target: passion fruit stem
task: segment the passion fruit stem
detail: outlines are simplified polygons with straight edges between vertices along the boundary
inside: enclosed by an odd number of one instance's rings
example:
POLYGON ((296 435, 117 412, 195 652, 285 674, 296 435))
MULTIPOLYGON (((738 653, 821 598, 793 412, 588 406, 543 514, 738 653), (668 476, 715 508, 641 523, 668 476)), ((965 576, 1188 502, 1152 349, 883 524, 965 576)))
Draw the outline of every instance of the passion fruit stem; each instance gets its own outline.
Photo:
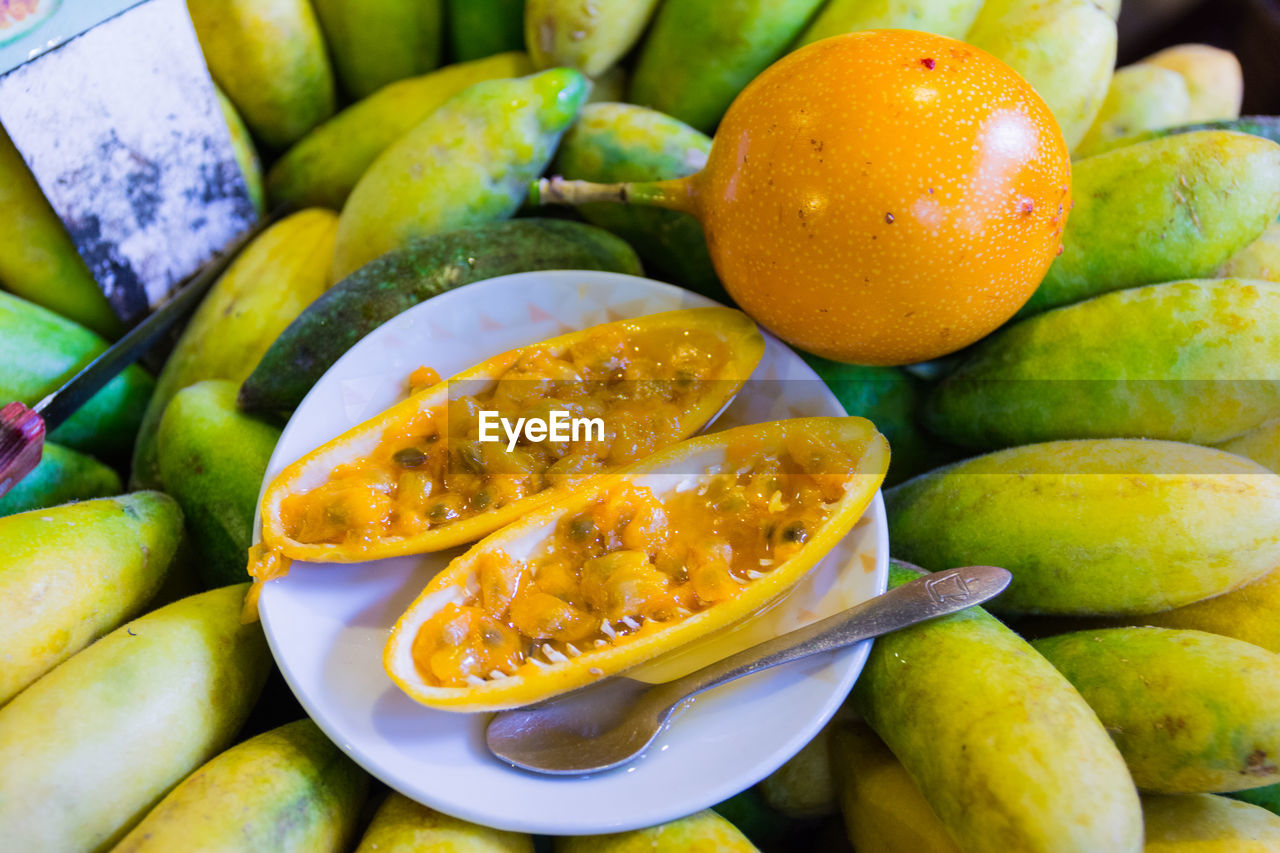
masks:
POLYGON ((547 204, 578 205, 595 202, 609 202, 653 206, 695 213, 696 207, 693 183, 687 178, 648 182, 602 183, 565 179, 559 176, 535 180, 531 186, 529 200, 534 205, 547 204))

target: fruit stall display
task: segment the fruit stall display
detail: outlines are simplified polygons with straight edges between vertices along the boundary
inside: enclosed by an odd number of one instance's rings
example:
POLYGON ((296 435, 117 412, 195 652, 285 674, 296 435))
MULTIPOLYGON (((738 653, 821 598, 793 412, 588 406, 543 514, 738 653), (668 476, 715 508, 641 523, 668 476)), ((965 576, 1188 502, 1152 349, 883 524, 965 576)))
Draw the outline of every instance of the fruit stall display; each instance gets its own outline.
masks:
MULTIPOLYGON (((48 437, 38 468, 0 496, 0 848, 16 851, 855 851, 859 853, 1100 853, 1280 850, 1280 117, 1240 115, 1245 82, 1232 52, 1181 43, 1117 68, 1117 0, 186 0, 251 197, 261 213, 286 211, 243 250, 161 352, 125 369, 48 437), (737 796, 662 824, 604 835, 530 834, 482 825, 423 805, 378 781, 293 698, 255 615, 261 587, 317 561, 355 562, 472 545, 394 614, 381 677, 399 699, 460 714, 521 706, 590 683, 733 625, 784 593, 856 525, 883 482, 892 587, 952 566, 1000 565, 1014 581, 992 602, 878 638, 851 692, 819 734, 763 780, 742 779, 737 796), (429 364, 402 378, 412 395, 267 475, 289 416, 345 353, 403 312, 499 276, 558 269, 651 277, 721 304, 598 322, 477 363, 454 379, 491 383, 472 403, 574 407, 610 420, 608 448, 588 461, 564 449, 456 453, 454 431, 477 426, 429 364), (850 417, 805 417, 696 435, 749 380, 766 350, 764 330, 796 349, 850 417), (678 471, 713 457, 700 488, 662 496, 613 484, 678 471), (532 540, 561 572, 529 574, 512 555, 532 540), (722 534, 731 539, 713 572, 702 543, 722 534), (728 583, 725 566, 750 559, 750 582, 728 583), (625 376, 659 383, 658 390, 610 390, 625 376)), ((35 404, 125 332, 16 148, 0 130, 0 400, 35 404)), ((0 34, 40 4, 0 0, 0 34)))

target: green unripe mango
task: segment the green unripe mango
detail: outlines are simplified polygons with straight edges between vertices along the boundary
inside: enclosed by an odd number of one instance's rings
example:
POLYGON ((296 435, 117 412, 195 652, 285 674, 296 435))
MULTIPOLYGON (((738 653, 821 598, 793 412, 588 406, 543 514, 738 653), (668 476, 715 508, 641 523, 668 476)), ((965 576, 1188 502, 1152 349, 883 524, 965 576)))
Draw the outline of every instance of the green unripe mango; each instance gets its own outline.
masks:
POLYGON ((528 184, 544 171, 564 131, 576 118, 590 88, 585 77, 572 69, 554 69, 514 80, 494 80, 477 83, 447 101, 402 138, 381 153, 354 188, 340 216, 333 266, 333 280, 339 280, 369 261, 416 238, 511 217, 528 194, 528 184))
POLYGON ((445 853, 534 853, 532 838, 526 834, 503 831, 468 822, 433 810, 392 791, 378 808, 355 853, 408 853, 412 851, 441 851, 445 853))
MULTIPOLYGON (((108 347, 107 341, 87 329, 44 308, 5 293, 0 294, 0 399, 20 401, 30 406, 58 388, 108 347)), ((50 440, 77 450, 108 458, 119 458, 128 453, 155 381, 135 364, 127 368, 107 384, 63 424, 49 434, 50 440)))
POLYGON ((1200 131, 1161 138, 1127 146, 1073 163, 1073 194, 1075 202, 1063 234, 1063 252, 1054 260, 1039 287, 1017 316, 1021 317, 1111 291, 1155 283, 1211 276, 1226 259, 1255 240, 1280 212, 1280 145, 1260 137, 1223 131, 1200 131))
POLYGON ((340 751, 310 719, 305 719, 262 733, 218 755, 182 781, 113 849, 113 853, 223 853, 227 851, 269 851, 276 853, 345 853, 353 842, 370 777, 340 751))
POLYGON ((380 153, 413 128, 449 98, 479 81, 524 75, 533 69, 524 52, 509 52, 478 60, 456 64, 413 78, 396 81, 352 105, 309 132, 274 163, 267 175, 267 189, 274 204, 289 204, 299 207, 317 206, 340 210, 357 182, 380 153))
POLYGON ((1216 272, 1216 277, 1233 278, 1246 278, 1280 282, 1280 223, 1271 223, 1258 238, 1230 257, 1216 272))
POLYGON ((48 508, 0 518, 0 664, 0 706, 58 664, 141 611, 161 585, 182 534, 183 515, 171 498, 156 492, 139 493, 48 508))
POLYGON ((449 48, 454 61, 469 61, 505 52, 524 50, 524 12, 525 0, 445 0, 449 48))
POLYGON ((1142 798, 1146 840, 1145 853, 1266 853, 1280 848, 1280 818, 1262 807, 1208 793, 1180 795, 1147 795, 1142 798))
POLYGON ((592 225, 566 220, 525 218, 479 225, 422 238, 378 258, 356 271, 320 297, 280 334, 240 389, 239 406, 250 411, 293 410, 329 367, 365 335, 403 311, 441 293, 474 281, 526 271, 563 269, 602 270, 640 276, 641 268, 634 251, 621 239, 592 225))
POLYGON ((1081 693, 1110 732, 1140 790, 1159 793, 1208 793, 1257 787, 1280 782, 1280 656, 1239 640, 1198 631, 1140 627, 1082 631, 1036 640, 1033 644, 1081 693))
POLYGON ((1280 383, 1275 382, 1275 365, 1280 364, 1280 285, 1257 281, 1222 279, 1170 283, 1115 292, 1026 319, 1007 327, 981 342, 957 369, 934 388, 925 408, 926 427, 957 444, 984 449, 1058 439, 1098 437, 1144 437, 1217 445, 1280 415, 1280 383))
POLYGON ((284 149, 333 113, 336 101, 333 72, 320 27, 311 3, 306 0, 188 0, 187 6, 206 61, 215 82, 226 93, 258 140, 271 149, 284 149))
POLYGON ((680 819, 638 830, 601 835, 561 837, 554 840, 554 853, 679 853, 702 850, 724 853, 758 853, 757 848, 731 823, 711 810, 704 810, 680 819))
MULTIPOLYGON (((1099 851, 1136 853, 1142 849, 1142 822, 1138 797, 1123 760, 1096 715, 1067 680, 1023 640, 980 607, 973 608, 885 635, 877 640, 851 695, 852 705, 892 750, 960 848, 968 853, 1099 851)), ((898 586, 922 575, 919 571, 894 561, 890 570, 890 586, 898 586)))
POLYGON ((1115 63, 1117 37, 1115 20, 1092 0, 1001 0, 985 3, 964 40, 996 56, 1020 73, 1044 100, 1061 127, 1068 148, 1074 148, 1084 136, 1102 106, 1115 63))
POLYGON ((852 32, 873 29, 906 29, 924 31, 963 40, 983 5, 982 0, 830 0, 821 10, 797 41, 799 47, 826 38, 852 32))
POLYGON ((53 506, 73 501, 118 494, 123 490, 120 478, 115 471, 91 457, 47 441, 43 446, 41 459, 38 466, 0 498, 0 516, 53 506))
POLYGON ((1086 158, 1123 145, 1122 140, 1140 133, 1185 124, 1190 120, 1191 102, 1185 79, 1175 71, 1153 65, 1137 64, 1118 69, 1113 75, 1104 102, 1090 129, 1073 152, 1075 158, 1086 158))
POLYGON ((82 325, 96 333, 112 338, 120 334, 121 324, 76 248, 64 226, 6 132, 0 127, 0 222, 4 223, 5 237, 0 246, 0 287, 82 325))
POLYGON ((200 765, 230 745, 257 698, 272 664, 261 625, 240 622, 247 585, 222 588, 177 601, 124 625, 56 667, 0 709, 0 826, 4 826, 5 845, 14 850, 68 853, 109 850, 164 794, 200 765))
MULTIPOLYGON (((702 170, 711 147, 711 139, 680 121, 649 108, 623 103, 596 103, 585 106, 577 123, 566 133, 551 169, 567 178, 606 183, 680 178, 702 170)), ((656 276, 725 302, 729 300, 715 272, 700 222, 687 213, 650 207, 600 203, 583 204, 577 209, 589 222, 613 232, 631 244, 656 276)))
POLYGON ((1001 565, 1014 575, 1009 588, 988 606, 998 612, 1092 615, 1152 613, 1218 595, 1257 579, 1280 564, 1280 477, 1241 457, 1213 449, 1171 442, 1124 439, 1098 439, 1028 445, 973 458, 915 478, 885 493, 894 553, 931 570, 978 564, 1001 565))
POLYGON ((210 380, 192 385, 175 395, 165 411, 157 432, 157 455, 161 478, 170 494, 180 503, 186 519, 186 528, 199 558, 195 565, 204 586, 213 587, 250 580, 246 571, 247 553, 252 542, 253 524, 258 494, 271 455, 280 436, 280 428, 238 411, 236 407, 237 382, 210 380))
POLYGON ((664 112, 705 133, 711 133, 735 97, 752 79, 786 52, 788 47, 821 4, 821 0, 666 0, 659 9, 649 33, 643 43, 631 83, 628 101, 664 112))
POLYGON ((634 46, 652 15, 658 0, 593 0, 587 4, 580 0, 526 0, 524 25, 525 43, 536 67, 543 69, 561 66, 574 68, 593 78, 603 74, 634 46))
POLYGON ((348 96, 356 100, 366 97, 389 83, 428 72, 440 64, 442 49, 443 9, 441 0, 381 0, 373 4, 366 0, 312 0, 324 33, 339 83, 348 96))

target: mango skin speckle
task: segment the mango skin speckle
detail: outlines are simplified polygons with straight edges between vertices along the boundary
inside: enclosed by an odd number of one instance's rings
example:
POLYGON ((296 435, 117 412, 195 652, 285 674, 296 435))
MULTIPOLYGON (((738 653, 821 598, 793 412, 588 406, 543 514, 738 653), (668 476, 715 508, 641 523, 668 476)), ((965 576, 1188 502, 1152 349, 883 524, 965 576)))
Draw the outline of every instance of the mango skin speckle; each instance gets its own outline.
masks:
POLYGON ((1081 692, 1112 735, 1139 789, 1159 793, 1208 793, 1260 787, 1280 780, 1280 656, 1245 642, 1199 631, 1143 627, 1082 631, 1034 641, 1033 645, 1081 692))
POLYGON ((707 168, 698 176, 695 191, 713 260, 731 296, 752 316, 793 345, 834 360, 893 365, 932 358, 974 342, 1006 321, 1033 292, 1057 252, 1070 204, 1070 165, 1064 140, 1047 106, 1020 76, 990 55, 950 38, 900 30, 855 33, 817 42, 787 56, 753 81, 734 103, 719 128, 707 168))

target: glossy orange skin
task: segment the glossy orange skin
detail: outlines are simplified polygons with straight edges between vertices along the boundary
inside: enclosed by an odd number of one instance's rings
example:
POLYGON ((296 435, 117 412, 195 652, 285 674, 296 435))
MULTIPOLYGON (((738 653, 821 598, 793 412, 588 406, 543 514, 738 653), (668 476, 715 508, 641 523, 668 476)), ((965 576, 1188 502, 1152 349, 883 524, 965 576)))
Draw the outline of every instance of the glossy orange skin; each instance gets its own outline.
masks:
POLYGON ((1000 326, 1031 296, 1057 252, 1070 203, 1070 158, 1061 132, 1045 103, 1017 73, 991 55, 954 39, 913 31, 883 29, 820 40, 785 57, 757 77, 735 101, 720 126, 707 166, 693 186, 693 200, 703 221, 715 267, 731 295, 748 314, 787 341, 807 351, 846 362, 886 365, 928 360, 968 345, 1000 326))

